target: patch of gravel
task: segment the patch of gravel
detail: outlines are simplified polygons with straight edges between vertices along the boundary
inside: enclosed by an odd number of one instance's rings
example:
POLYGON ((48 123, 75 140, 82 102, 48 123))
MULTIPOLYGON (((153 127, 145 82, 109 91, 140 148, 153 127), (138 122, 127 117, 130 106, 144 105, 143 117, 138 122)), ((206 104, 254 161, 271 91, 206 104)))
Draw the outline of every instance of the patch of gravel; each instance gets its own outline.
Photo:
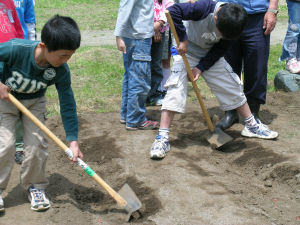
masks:
MULTIPOLYGON (((114 32, 115 31, 111 30, 106 29, 108 30, 85 30, 81 31, 82 37, 81 45, 84 46, 90 46, 109 45, 115 45, 115 39, 114 32)), ((282 21, 278 21, 274 30, 271 34, 271 45, 278 44, 282 44, 285 36, 288 22, 289 21, 286 20, 282 21)), ((40 40, 40 33, 37 34, 37 39, 40 40)))

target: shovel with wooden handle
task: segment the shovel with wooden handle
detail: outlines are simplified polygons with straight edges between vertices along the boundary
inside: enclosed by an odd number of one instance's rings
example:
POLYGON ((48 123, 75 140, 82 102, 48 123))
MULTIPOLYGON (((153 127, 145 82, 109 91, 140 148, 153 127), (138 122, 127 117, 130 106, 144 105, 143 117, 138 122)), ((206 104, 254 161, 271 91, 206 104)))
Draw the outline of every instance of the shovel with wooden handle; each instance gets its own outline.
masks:
MULTIPOLYGON (((232 140, 233 138, 228 135, 220 129, 219 128, 215 128, 212 122, 208 112, 205 106, 196 83, 193 76, 192 72, 187 59, 185 55, 182 55, 182 56, 187 72, 189 78, 192 83, 193 88, 195 92, 200 105, 205 119, 208 125, 208 127, 211 133, 210 137, 207 139, 209 143, 217 148, 218 148, 232 140)), ((173 21, 171 16, 168 10, 164 10, 171 30, 176 41, 177 46, 179 46, 179 40, 173 21)))
MULTIPOLYGON (((136 220, 140 215, 139 209, 141 208, 142 204, 128 184, 126 184, 122 187, 118 193, 113 189, 98 175, 82 160, 79 157, 77 160, 77 164, 90 176, 108 192, 115 200, 128 214, 128 221, 132 215, 136 220)), ((69 158, 73 158, 73 154, 71 150, 56 136, 37 118, 20 102, 11 94, 9 92, 9 98, 12 103, 25 115, 38 127, 51 139, 66 153, 69 158)))

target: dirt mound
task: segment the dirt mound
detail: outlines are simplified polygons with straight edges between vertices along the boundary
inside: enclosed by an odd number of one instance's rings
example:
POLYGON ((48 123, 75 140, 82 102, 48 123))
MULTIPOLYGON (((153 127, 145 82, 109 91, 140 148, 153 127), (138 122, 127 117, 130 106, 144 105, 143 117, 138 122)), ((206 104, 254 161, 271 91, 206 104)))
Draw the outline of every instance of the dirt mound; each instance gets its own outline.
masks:
MULTIPOLYGON (((300 159, 299 154, 300 94, 278 92, 269 94, 267 105, 262 106, 261 119, 281 135, 275 142, 241 137, 242 124, 236 124, 226 132, 235 139, 217 150, 211 148, 205 138, 207 127, 203 119, 197 102, 189 103, 185 114, 175 116, 170 135, 171 150, 164 160, 153 161, 149 159, 149 150, 156 135, 156 131, 126 131, 124 125, 119 123, 119 113, 96 113, 79 115, 80 127, 80 147, 88 165, 117 191, 127 182, 143 203, 141 219, 131 222, 136 224, 300 224, 299 206, 300 202, 300 159)), ((124 212, 100 186, 76 165, 70 162, 62 151, 49 140, 49 158, 47 166, 47 172, 50 183, 47 192, 53 207, 44 213, 35 213, 30 211, 26 196, 22 193, 17 176, 13 176, 5 196, 6 214, 0 217, 0 224, 126 224, 124 212)), ((47 119, 47 126, 60 138, 64 141, 64 133, 59 117, 47 119)), ((206 99, 205 103, 211 115, 215 115, 220 118, 223 114, 215 99, 206 99)), ((160 112, 158 107, 148 108, 148 114, 159 121, 160 112)), ((18 164, 12 174, 20 172, 18 164)))

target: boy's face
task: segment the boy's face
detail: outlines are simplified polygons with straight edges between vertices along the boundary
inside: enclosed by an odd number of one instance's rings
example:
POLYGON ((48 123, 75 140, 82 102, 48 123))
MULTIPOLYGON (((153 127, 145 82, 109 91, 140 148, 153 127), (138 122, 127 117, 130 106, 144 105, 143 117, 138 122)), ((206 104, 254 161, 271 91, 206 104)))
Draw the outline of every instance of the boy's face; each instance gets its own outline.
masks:
POLYGON ((46 46, 44 55, 49 64, 50 64, 54 67, 58 67, 62 65, 68 61, 75 52, 77 50, 63 50, 65 49, 53 51, 49 52, 47 47, 46 46))

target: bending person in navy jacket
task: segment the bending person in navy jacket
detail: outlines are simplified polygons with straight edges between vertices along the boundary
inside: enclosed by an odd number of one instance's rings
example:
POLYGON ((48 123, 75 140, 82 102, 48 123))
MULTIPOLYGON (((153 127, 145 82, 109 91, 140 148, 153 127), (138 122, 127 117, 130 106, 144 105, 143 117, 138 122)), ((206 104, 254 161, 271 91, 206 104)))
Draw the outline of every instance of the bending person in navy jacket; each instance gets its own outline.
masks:
MULTIPOLYGON (((220 104, 221 109, 226 111, 236 109, 237 111, 245 121, 245 126, 241 134, 247 137, 254 137, 266 139, 273 139, 277 137, 278 133, 271 130, 252 115, 243 90, 243 86, 237 74, 233 72, 232 68, 226 61, 223 56, 231 44, 231 40, 237 39, 240 35, 247 22, 247 13, 242 7, 236 4, 219 3, 209 0, 202 0, 195 3, 188 3, 176 4, 168 8, 173 19, 180 41, 180 43, 177 49, 181 55, 186 53, 187 58, 191 67, 195 82, 201 75, 211 90, 216 96, 220 104), (185 24, 182 23, 185 19, 185 24)), ((170 149, 169 138, 169 128, 175 113, 184 113, 186 102, 188 81, 186 68, 181 57, 176 57, 171 70, 171 75, 166 83, 167 93, 163 101, 161 118, 159 131, 150 151, 150 158, 155 159, 160 158, 164 158, 170 149)))

